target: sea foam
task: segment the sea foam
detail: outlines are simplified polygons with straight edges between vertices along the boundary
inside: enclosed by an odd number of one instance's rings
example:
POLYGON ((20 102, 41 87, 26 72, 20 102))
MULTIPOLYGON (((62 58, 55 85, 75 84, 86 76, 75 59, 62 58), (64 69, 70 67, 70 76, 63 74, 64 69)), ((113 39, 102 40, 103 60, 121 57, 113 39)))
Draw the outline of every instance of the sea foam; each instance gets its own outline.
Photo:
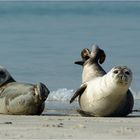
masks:
POLYGON ((51 91, 48 98, 49 101, 66 101, 70 100, 70 99, 74 93, 74 90, 73 89, 61 88, 55 91, 51 91))

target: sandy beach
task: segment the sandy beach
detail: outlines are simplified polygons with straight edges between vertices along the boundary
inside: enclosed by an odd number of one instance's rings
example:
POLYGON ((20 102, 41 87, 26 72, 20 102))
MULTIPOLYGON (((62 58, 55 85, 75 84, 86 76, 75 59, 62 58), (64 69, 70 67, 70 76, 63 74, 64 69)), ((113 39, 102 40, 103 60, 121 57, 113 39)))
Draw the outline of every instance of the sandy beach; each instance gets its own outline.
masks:
POLYGON ((140 117, 138 116, 131 116, 123 118, 114 118, 88 117, 74 116, 54 115, 56 116, 52 115, 30 116, 24 116, 10 115, 12 116, 6 115, 0 115, 0 139, 140 139, 140 117))

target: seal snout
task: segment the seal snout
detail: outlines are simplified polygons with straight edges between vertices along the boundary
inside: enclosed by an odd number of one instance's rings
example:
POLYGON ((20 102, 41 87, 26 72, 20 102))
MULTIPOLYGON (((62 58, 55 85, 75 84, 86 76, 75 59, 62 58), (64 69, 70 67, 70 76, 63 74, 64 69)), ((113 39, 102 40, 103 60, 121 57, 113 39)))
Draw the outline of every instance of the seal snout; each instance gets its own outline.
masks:
POLYGON ((38 93, 37 94, 39 95, 39 99, 45 101, 47 98, 50 92, 48 88, 42 83, 40 83, 37 85, 37 89, 38 93))
POLYGON ((126 75, 121 74, 119 75, 118 76, 120 84, 121 83, 129 84, 128 83, 128 79, 126 75))

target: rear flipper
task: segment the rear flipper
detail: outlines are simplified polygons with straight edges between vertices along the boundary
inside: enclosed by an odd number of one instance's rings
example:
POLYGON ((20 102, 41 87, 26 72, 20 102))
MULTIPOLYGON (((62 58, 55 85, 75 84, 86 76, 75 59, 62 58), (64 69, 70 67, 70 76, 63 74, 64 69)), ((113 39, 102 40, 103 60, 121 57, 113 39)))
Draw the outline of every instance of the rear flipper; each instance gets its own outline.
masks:
POLYGON ((42 83, 38 83, 40 84, 37 84, 37 88, 39 95, 40 99, 45 101, 47 98, 50 92, 48 88, 42 83))

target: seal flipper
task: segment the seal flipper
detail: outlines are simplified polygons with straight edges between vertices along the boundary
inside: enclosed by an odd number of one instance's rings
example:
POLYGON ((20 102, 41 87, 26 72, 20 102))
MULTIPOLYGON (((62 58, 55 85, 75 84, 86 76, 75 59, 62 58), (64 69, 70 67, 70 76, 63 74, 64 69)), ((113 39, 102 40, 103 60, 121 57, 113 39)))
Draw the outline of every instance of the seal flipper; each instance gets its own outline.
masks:
POLYGON ((100 51, 99 56, 99 62, 100 64, 104 63, 106 57, 105 53, 101 48, 100 50, 99 53, 100 51))
POLYGON ((80 65, 82 65, 82 67, 87 60, 91 63, 91 64, 96 62, 97 63, 101 64, 104 63, 106 56, 105 52, 103 51, 105 50, 100 49, 97 45, 93 45, 93 49, 92 52, 86 48, 82 50, 81 55, 82 60, 80 61, 76 61, 73 63, 80 65))
POLYGON ((44 86, 44 84, 40 82, 41 83, 37 84, 37 88, 40 99, 45 101, 47 98, 50 92, 48 88, 47 88, 45 84, 44 86))
POLYGON ((90 54, 91 54, 90 50, 86 48, 84 48, 81 52, 81 56, 82 60, 80 61, 76 61, 75 64, 82 65, 83 66, 85 62, 86 61, 90 58, 90 54))
POLYGON ((73 63, 83 66, 84 65, 84 61, 80 60, 82 61, 76 61, 73 63))
POLYGON ((81 53, 82 60, 84 61, 84 62, 90 58, 91 51, 87 48, 84 48, 81 53))
POLYGON ((85 90, 87 86, 86 84, 83 84, 75 93, 71 99, 70 102, 71 104, 75 99, 76 97, 82 94, 85 90))
POLYGON ((106 56, 105 52, 103 52, 105 51, 101 49, 97 46, 99 45, 93 45, 92 48, 93 46, 93 50, 92 50, 90 58, 91 58, 91 62, 93 62, 95 61, 96 62, 100 64, 104 63, 106 56), (93 60, 94 60, 94 61, 93 61, 93 60))

